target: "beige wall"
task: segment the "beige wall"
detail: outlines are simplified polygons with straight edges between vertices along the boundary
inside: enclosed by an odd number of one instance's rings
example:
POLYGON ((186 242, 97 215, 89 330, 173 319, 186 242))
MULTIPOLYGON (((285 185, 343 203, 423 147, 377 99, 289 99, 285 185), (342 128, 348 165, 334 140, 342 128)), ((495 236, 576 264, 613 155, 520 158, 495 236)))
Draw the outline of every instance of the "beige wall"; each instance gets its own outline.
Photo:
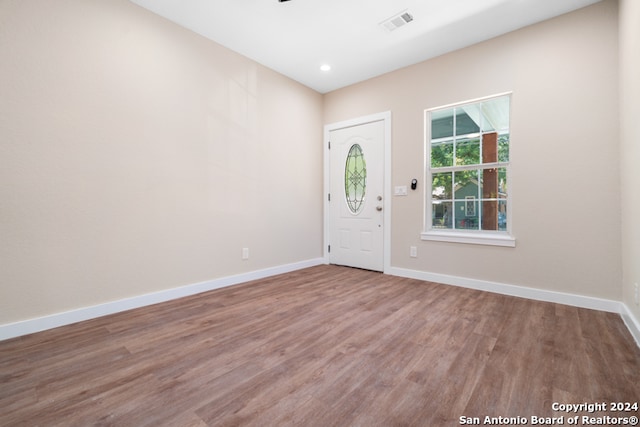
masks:
POLYGON ((316 258, 322 255, 322 125, 389 110, 393 119, 392 185, 406 185, 417 177, 423 190, 423 109, 512 90, 512 177, 514 249, 421 241, 424 199, 421 190, 393 199, 391 266, 624 301, 640 317, 632 295, 632 281, 640 281, 639 201, 632 183, 640 182, 634 160, 640 160, 638 142, 632 125, 639 113, 638 1, 621 0, 620 59, 617 51, 618 25, 617 1, 608 0, 576 12, 323 96, 123 0, 59 0, 55 2, 0 0, 0 325, 250 271, 316 258), (240 260, 241 247, 250 247, 251 260, 240 260), (620 75, 622 102, 618 98, 618 59, 624 68, 620 75), (418 259, 409 258, 409 246, 418 246, 418 259), (618 190, 622 158, 622 192, 618 190), (617 124, 621 104, 622 132, 617 124))
POLYGON ((616 300, 621 300, 621 245, 618 131, 618 97, 617 2, 607 0, 593 6, 355 85, 325 95, 325 123, 331 123, 385 110, 392 111, 392 185, 408 185, 413 177, 420 180, 420 191, 410 192, 408 197, 393 197, 391 264, 395 267, 616 300), (508 91, 513 91, 511 120, 512 152, 510 191, 512 195, 513 233, 517 239, 517 248, 508 248, 421 241, 420 234, 423 228, 423 113, 424 109, 508 91), (418 258, 409 258, 409 246, 418 246, 418 258))
POLYGON ((268 267, 322 257, 322 95, 123 0, 0 0, 0 325, 268 267), (250 248, 250 260, 241 261, 241 248, 250 248))
POLYGON ((638 130, 638 120, 640 114, 640 3, 636 0, 620 0, 620 46, 621 116, 621 170, 622 226, 624 231, 622 236, 623 286, 623 300, 627 307, 631 309, 636 318, 640 323, 640 308, 635 302, 633 283, 640 285, 640 191, 637 187, 640 183, 640 134, 638 130))

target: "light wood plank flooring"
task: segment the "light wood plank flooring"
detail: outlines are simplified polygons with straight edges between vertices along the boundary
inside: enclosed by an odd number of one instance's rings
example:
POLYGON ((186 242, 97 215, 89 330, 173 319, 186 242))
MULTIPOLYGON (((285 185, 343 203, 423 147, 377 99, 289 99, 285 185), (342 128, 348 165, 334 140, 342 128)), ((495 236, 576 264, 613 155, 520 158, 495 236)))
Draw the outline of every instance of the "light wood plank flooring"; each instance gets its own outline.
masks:
POLYGON ((460 425, 460 417, 566 416, 551 410, 552 403, 615 402, 640 402, 640 351, 618 315, 488 293, 337 266, 320 266, 0 342, 0 426, 449 426, 460 425))

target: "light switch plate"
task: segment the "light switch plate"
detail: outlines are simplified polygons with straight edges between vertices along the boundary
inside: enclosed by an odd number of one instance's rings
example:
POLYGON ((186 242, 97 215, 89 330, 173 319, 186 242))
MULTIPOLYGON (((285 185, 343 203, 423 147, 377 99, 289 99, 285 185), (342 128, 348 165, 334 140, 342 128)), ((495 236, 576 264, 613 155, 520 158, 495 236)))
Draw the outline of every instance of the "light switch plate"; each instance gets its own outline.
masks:
POLYGON ((406 196, 407 194, 407 186, 396 186, 394 189, 394 195, 397 196, 406 196))

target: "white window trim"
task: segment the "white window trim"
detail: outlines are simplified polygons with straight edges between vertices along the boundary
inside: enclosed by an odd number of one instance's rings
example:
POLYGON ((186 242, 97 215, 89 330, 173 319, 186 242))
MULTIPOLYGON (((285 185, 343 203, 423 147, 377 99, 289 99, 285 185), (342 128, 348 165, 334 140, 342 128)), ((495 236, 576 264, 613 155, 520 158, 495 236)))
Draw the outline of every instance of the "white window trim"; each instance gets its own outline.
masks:
POLYGON ((516 239, 507 232, 479 231, 464 231, 450 230, 444 231, 432 229, 421 233, 421 239, 427 241, 436 241, 458 243, 486 245, 509 247, 516 247, 516 239))
MULTIPOLYGON (((478 102, 507 95, 511 97, 512 91, 447 105, 426 109, 424 113, 424 161, 426 200, 424 206, 424 230, 421 234, 421 240, 469 244, 511 247, 516 247, 516 239, 511 233, 511 214, 512 208, 510 195, 507 195, 507 231, 483 231, 443 229, 432 229, 432 223, 427 219, 431 217, 430 211, 432 204, 431 184, 432 180, 431 175, 430 151, 431 147, 431 120, 430 116, 432 111, 478 102)), ((509 178, 512 161, 512 150, 510 150, 510 156, 508 164, 499 164, 501 166, 509 166, 506 173, 509 178)), ((482 167, 498 166, 498 164, 483 164, 482 167)), ((477 168, 479 165, 470 165, 469 168, 477 168)))

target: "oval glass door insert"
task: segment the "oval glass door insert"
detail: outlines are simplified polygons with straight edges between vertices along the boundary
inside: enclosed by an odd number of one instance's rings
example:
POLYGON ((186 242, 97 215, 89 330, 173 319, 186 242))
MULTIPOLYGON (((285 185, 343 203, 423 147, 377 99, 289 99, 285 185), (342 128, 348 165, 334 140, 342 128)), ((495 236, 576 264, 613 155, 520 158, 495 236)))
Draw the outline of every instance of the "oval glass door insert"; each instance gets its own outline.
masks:
POLYGON ((365 197, 366 187, 366 176, 367 174, 365 158, 361 147, 358 143, 351 146, 346 158, 345 171, 345 197, 349 209, 353 214, 357 214, 361 211, 365 197))

